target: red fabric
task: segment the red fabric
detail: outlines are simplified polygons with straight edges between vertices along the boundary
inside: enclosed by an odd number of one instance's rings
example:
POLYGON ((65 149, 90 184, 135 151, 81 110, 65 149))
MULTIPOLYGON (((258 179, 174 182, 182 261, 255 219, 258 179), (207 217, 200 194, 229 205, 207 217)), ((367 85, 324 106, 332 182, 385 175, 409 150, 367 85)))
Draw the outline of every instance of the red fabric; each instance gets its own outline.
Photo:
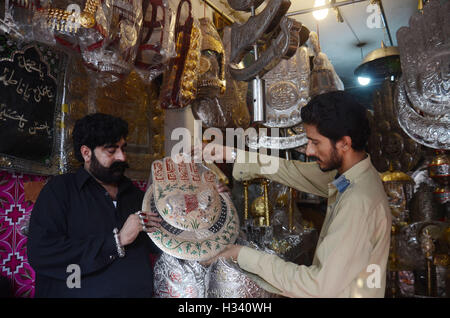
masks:
POLYGON ((35 273, 29 264, 27 259, 26 246, 27 239, 20 231, 20 223, 29 218, 33 207, 32 203, 25 200, 24 183, 31 181, 45 181, 47 177, 0 171, 0 275, 8 278, 12 286, 15 297, 34 297, 34 289, 35 273))

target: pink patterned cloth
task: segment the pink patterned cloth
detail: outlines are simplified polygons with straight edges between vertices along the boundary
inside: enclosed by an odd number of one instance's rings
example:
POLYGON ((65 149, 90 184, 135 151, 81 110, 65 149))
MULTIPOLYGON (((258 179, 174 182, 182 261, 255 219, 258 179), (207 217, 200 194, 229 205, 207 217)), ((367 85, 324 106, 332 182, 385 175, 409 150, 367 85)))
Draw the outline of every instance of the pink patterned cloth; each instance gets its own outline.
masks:
MULTIPOLYGON (((11 283, 15 297, 28 298, 34 297, 35 274, 28 262, 26 248, 27 238, 20 231, 20 225, 25 219, 30 217, 34 204, 25 200, 24 183, 31 181, 44 181, 49 178, 46 176, 38 176, 0 170, 0 275, 8 278, 11 283)), ((147 183, 142 181, 133 181, 134 184, 143 191, 146 191, 147 183)))

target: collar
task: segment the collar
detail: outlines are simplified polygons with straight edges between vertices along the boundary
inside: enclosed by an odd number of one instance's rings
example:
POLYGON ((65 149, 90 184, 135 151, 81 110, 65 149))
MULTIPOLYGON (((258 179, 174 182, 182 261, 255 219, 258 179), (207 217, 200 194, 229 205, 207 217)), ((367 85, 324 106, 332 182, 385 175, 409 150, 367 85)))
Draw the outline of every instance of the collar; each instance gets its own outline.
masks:
MULTIPOLYGON (((76 175, 76 183, 77 185, 79 190, 81 190, 88 180, 92 179, 94 181, 98 183, 86 170, 83 166, 77 170, 76 175)), ((124 190, 130 186, 132 185, 132 181, 128 178, 124 176, 119 182, 118 187, 118 193, 122 192, 124 190)))
POLYGON ((371 163, 370 157, 367 153, 367 158, 362 160, 346 171, 341 175, 337 175, 335 179, 331 182, 341 194, 344 192, 350 184, 354 183, 357 178, 368 169, 371 163))
POLYGON ((80 190, 89 179, 93 177, 87 172, 83 166, 82 166, 77 170, 76 175, 76 183, 79 189, 80 190))

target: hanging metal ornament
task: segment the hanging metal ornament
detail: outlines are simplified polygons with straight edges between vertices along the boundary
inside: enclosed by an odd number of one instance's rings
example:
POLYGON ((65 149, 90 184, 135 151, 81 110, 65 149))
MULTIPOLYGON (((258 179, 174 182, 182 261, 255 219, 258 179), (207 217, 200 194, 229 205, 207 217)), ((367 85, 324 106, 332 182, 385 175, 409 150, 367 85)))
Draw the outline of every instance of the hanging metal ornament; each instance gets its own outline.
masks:
POLYGON ((400 28, 397 33, 402 71, 402 79, 398 87, 396 109, 398 116, 399 123, 405 132, 418 142, 429 147, 437 149, 450 149, 450 96, 449 92, 450 82, 450 32, 450 25, 448 17, 450 13, 450 2, 431 1, 424 6, 423 13, 419 12, 410 18, 409 26, 400 28))
POLYGON ((371 131, 368 148, 372 161, 379 172, 388 171, 391 165, 394 170, 405 172, 411 171, 423 157, 423 147, 406 134, 399 125, 394 112, 395 90, 398 83, 386 80, 380 89, 374 92, 373 105, 374 111, 368 113, 371 131))
POLYGON ((295 126, 301 122, 301 118, 300 111, 302 107, 306 105, 309 100, 309 78, 310 70, 309 57, 307 48, 302 46, 298 48, 295 55, 288 60, 283 60, 263 77, 265 84, 266 94, 266 122, 262 124, 267 127, 272 127, 285 128, 295 126))

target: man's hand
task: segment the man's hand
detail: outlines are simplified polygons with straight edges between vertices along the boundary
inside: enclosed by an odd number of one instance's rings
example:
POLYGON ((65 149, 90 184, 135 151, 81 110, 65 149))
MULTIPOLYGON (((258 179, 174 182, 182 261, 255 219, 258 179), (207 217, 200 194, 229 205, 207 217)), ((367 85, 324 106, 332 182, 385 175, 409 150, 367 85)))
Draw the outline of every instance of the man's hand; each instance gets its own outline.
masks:
POLYGON ((229 163, 233 163, 235 159, 233 156, 233 152, 234 148, 226 146, 212 142, 208 143, 203 142, 200 150, 200 146, 196 146, 191 149, 191 156, 196 160, 201 159, 209 163, 213 162, 218 163, 223 163, 225 162, 229 163))
POLYGON ((221 253, 210 259, 200 263, 203 265, 208 266, 215 262, 218 258, 224 258, 235 263, 237 262, 237 259, 240 251, 242 247, 241 245, 228 245, 221 253))
POLYGON ((145 227, 145 231, 148 233, 150 233, 155 232, 161 225, 159 224, 163 221, 162 220, 158 213, 154 212, 144 211, 140 212, 143 213, 146 217, 144 220, 145 227))
POLYGON ((221 182, 220 182, 216 184, 216 188, 219 193, 227 193, 231 195, 231 191, 229 187, 223 183, 221 182))
POLYGON ((119 237, 120 243, 124 246, 131 244, 135 240, 139 233, 145 229, 146 232, 152 232, 156 231, 158 227, 160 227, 161 218, 159 217, 157 213, 149 212, 144 212, 140 211, 130 215, 127 219, 125 223, 119 233, 119 237))

